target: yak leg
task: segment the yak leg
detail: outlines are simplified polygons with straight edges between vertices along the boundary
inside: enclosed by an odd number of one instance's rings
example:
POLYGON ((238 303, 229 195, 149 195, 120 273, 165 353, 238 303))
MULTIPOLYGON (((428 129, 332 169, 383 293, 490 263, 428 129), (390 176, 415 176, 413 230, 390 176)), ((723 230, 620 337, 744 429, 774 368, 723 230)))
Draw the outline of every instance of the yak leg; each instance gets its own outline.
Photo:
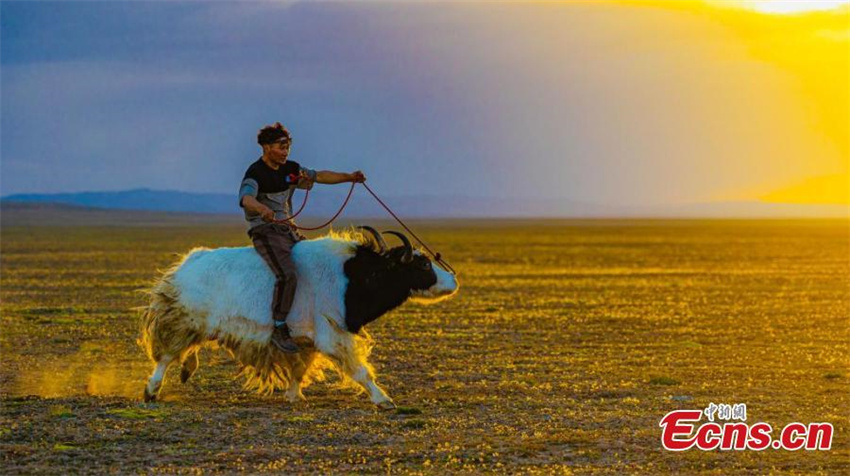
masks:
POLYGON ((379 409, 386 410, 390 410, 396 407, 393 401, 379 385, 375 381, 374 373, 368 363, 356 361, 345 365, 351 369, 347 373, 353 380, 359 384, 369 393, 370 399, 379 409))
POLYGON ((285 394, 285 396, 289 402, 294 403, 306 400, 302 392, 301 387, 303 380, 314 360, 316 353, 312 350, 307 350, 301 352, 297 361, 292 367, 292 371, 291 375, 290 384, 285 394))
POLYGON ((198 350, 193 349, 187 353, 184 357, 182 364, 180 378, 181 378, 181 382, 185 384, 198 368, 199 364, 198 350))
POLYGON ((375 381, 375 375, 370 365, 366 362, 365 357, 359 351, 353 335, 339 328, 329 319, 318 319, 316 341, 317 348, 324 354, 330 357, 343 373, 357 383, 367 391, 371 401, 383 410, 395 408, 393 401, 375 381))
POLYGON ((149 380, 145 388, 144 395, 144 402, 150 402, 155 401, 161 388, 162 382, 169 365, 171 364, 175 357, 166 354, 158 361, 154 371, 149 380))

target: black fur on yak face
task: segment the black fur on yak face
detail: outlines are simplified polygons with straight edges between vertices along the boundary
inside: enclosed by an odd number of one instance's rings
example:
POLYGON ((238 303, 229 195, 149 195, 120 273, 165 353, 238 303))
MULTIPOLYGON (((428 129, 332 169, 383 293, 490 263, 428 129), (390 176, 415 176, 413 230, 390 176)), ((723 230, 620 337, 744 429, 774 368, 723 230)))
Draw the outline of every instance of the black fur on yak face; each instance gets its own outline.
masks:
POLYGON ((412 250, 406 239, 404 245, 387 250, 384 242, 372 229, 371 231, 376 238, 376 244, 363 244, 358 246, 354 256, 344 263, 344 271, 348 281, 345 297, 346 314, 345 319, 347 330, 353 333, 358 333, 362 327, 405 302, 413 292, 427 290, 436 284, 438 279, 430 259, 426 256, 412 250))

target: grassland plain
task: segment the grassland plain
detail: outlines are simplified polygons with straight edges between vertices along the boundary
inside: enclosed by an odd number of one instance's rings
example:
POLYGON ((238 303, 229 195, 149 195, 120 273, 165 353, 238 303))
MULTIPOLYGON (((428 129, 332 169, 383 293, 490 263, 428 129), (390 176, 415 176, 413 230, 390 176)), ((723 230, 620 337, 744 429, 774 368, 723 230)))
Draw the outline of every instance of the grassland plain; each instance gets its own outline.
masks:
POLYGON ((247 245, 241 226, 79 227, 4 227, 2 231, 2 343, 0 444, 3 473, 226 473, 245 472, 441 474, 445 472, 533 474, 848 474, 850 462, 850 231, 847 221, 455 221, 419 224, 418 228, 461 272, 462 292, 453 300, 429 307, 409 304, 377 321, 370 329, 377 343, 373 356, 382 383, 401 407, 391 414, 375 411, 365 396, 321 382, 306 389, 307 403, 292 406, 280 395, 264 397, 242 391, 235 367, 223 351, 202 351, 202 367, 189 383, 181 385, 174 369, 167 378, 161 403, 142 404, 139 397, 151 367, 138 346, 135 307, 145 303, 138 290, 190 247, 247 245), (705 407, 709 402, 748 403, 748 422, 765 421, 778 428, 789 422, 833 422, 836 431, 832 451, 700 452, 669 453, 661 449, 659 419, 672 409, 705 407))

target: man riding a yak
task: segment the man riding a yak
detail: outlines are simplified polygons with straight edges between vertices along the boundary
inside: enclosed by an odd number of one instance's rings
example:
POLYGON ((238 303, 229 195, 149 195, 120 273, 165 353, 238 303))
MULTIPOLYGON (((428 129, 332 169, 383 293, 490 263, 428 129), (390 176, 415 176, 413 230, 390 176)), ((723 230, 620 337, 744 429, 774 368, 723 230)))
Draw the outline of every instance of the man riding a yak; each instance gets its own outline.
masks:
POLYGON ((367 179, 362 172, 314 171, 288 160, 292 139, 286 128, 277 123, 261 128, 257 138, 264 155, 247 169, 239 191, 239 204, 243 208, 254 247, 194 248, 158 277, 149 291, 149 303, 141 309, 141 346, 155 365, 144 389, 144 401, 157 400, 167 369, 176 362, 181 366, 180 380, 185 384, 199 367, 199 350, 207 345, 224 347, 242 368, 246 387, 266 394, 281 389, 291 403, 305 399, 301 390, 314 381, 321 381, 324 368, 332 368, 367 392, 372 403, 385 410, 395 407, 391 398, 376 381, 376 375, 368 360, 373 341, 363 327, 410 300, 429 305, 452 297, 460 288, 456 275, 435 253, 434 259, 413 247, 405 234, 392 230, 382 233, 363 225, 359 231, 331 233, 306 241, 292 220, 291 201, 295 188, 310 190, 313 184, 362 183, 367 179), (390 248, 381 235, 396 236, 403 245, 390 248))
POLYGON ((292 246, 305 237, 291 226, 292 196, 296 188, 310 190, 314 183, 331 184, 350 182, 362 183, 367 179, 361 171, 345 173, 326 170, 316 171, 302 166, 296 162, 288 160, 292 144, 291 134, 280 122, 264 127, 258 133, 257 142, 262 147, 263 155, 250 165, 245 174, 239 190, 239 201, 249 225, 248 233, 258 254, 265 260, 276 277, 272 306, 274 325, 271 343, 281 351, 296 354, 299 350, 286 324, 286 319, 292 305, 296 290, 297 282, 296 270, 291 255, 292 246))

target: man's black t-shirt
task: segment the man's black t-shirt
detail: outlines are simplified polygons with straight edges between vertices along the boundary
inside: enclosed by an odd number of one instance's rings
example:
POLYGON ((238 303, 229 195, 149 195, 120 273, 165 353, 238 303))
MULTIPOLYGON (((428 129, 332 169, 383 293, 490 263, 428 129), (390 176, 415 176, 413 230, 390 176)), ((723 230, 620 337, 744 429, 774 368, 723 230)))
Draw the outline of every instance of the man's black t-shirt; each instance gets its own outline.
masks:
MULTIPOLYGON (((259 159, 248 168, 242 181, 239 194, 239 203, 241 207, 243 197, 248 195, 252 196, 275 212, 275 218, 281 220, 289 217, 291 213, 291 198, 296 188, 303 189, 310 189, 316 178, 316 171, 302 167, 297 162, 287 161, 276 170, 269 167, 266 163, 259 159)), ((260 216, 245 210, 245 217, 251 228, 264 223, 260 216)))
POLYGON ((282 165, 276 170, 272 169, 260 159, 253 163, 247 170, 242 180, 253 179, 257 184, 258 188, 257 192, 266 194, 282 192, 288 190, 290 186, 297 186, 301 167, 297 162, 292 161, 288 161, 282 165))

